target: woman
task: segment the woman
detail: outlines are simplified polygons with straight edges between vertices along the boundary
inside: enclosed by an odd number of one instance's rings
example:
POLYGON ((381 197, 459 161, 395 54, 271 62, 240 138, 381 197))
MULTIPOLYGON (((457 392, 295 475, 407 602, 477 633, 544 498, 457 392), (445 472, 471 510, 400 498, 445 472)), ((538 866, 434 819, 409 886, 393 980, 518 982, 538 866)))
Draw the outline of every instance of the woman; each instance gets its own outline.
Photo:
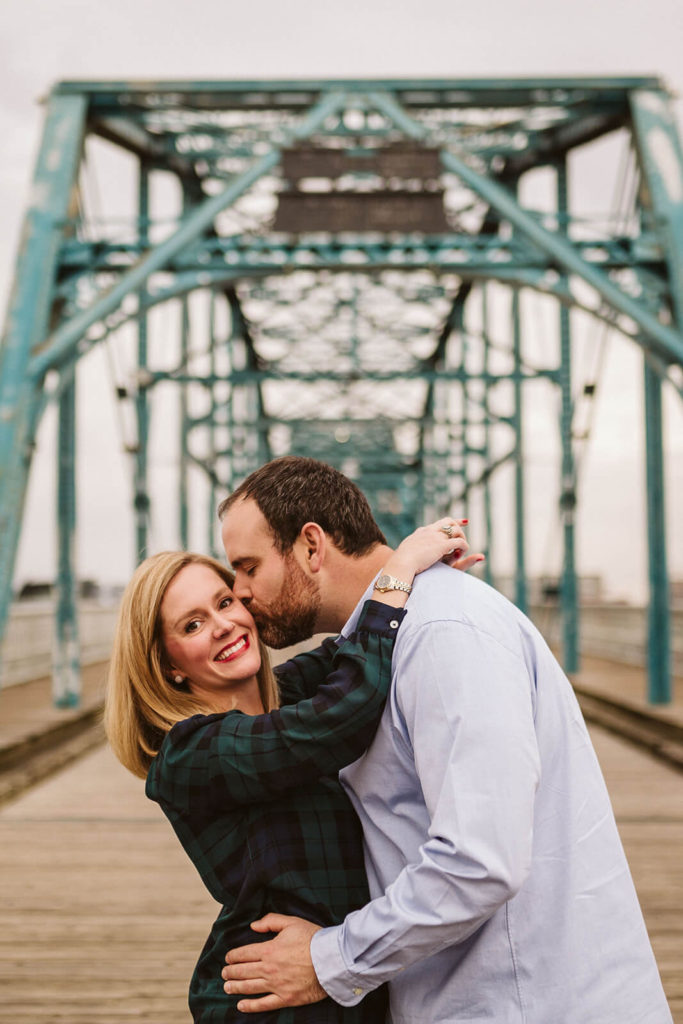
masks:
MULTIPOLYGON (((338 922, 368 899, 358 821, 337 779, 337 771, 360 756, 371 740, 390 684, 393 645, 408 594, 389 590, 367 602, 355 633, 339 645, 332 641, 277 668, 277 686, 250 613, 231 593, 232 575, 219 561, 184 552, 166 552, 148 559, 138 568, 124 594, 111 663, 105 718, 110 744, 125 767, 147 780, 146 793, 162 807, 212 895, 223 906, 198 961, 189 990, 193 1020, 205 1024, 243 1020, 233 997, 224 994, 221 973, 226 949, 255 941, 249 923, 270 911, 301 916, 326 926, 338 922)), ((383 571, 411 583, 415 574, 467 544, 453 520, 443 520, 408 537, 387 561, 383 571), (445 522, 456 532, 451 536, 443 529, 445 522)), ((384 1018, 382 991, 367 997, 361 1006, 345 1008, 328 999, 312 1005, 253 1015, 253 1020, 283 1024, 372 1024, 384 1018)))

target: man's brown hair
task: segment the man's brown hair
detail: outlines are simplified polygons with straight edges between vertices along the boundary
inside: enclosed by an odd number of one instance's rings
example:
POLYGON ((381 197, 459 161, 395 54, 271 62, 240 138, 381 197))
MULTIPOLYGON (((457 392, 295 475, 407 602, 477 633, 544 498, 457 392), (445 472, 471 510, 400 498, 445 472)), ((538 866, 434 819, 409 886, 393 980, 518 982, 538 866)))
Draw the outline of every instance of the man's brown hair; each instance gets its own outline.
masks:
POLYGON ((367 500, 360 490, 349 478, 329 465, 310 458, 295 456, 285 456, 267 463, 254 472, 227 498, 219 505, 218 514, 221 520, 229 508, 242 499, 253 499, 266 520, 273 535, 277 549, 284 554, 290 551, 305 523, 314 521, 329 535, 342 553, 361 557, 378 544, 387 544, 386 539, 374 519, 367 500))

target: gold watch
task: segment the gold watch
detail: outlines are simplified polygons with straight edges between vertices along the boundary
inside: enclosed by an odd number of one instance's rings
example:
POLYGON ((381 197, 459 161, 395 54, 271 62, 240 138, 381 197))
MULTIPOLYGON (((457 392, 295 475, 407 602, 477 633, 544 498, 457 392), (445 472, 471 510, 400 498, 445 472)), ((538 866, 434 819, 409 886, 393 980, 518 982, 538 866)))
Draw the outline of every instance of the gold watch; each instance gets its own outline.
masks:
POLYGON ((390 591, 401 591, 410 594, 412 589, 412 585, 398 579, 386 573, 381 572, 374 586, 374 589, 383 593, 390 591))

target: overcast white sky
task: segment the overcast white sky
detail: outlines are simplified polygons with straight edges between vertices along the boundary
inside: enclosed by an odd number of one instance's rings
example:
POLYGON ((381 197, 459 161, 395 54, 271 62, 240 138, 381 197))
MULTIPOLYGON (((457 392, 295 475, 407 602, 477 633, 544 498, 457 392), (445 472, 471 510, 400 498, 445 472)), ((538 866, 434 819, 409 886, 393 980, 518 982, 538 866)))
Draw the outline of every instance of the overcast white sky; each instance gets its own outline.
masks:
MULTIPOLYGON (((208 78, 412 76, 431 77, 601 74, 659 74, 676 90, 683 93, 683 3, 679 0, 577 0, 567 4, 544 0, 347 0, 343 4, 309 0, 254 0, 239 4, 224 0, 5 0, 0 28, 0 126, 4 153, 0 168, 0 294, 4 307, 41 124, 40 98, 55 80, 75 78, 208 78)), ((645 581, 645 533, 640 405, 640 355, 625 342, 612 342, 606 371, 610 394, 600 404, 593 445, 586 461, 578 536, 580 569, 603 574, 612 593, 643 597, 645 581)), ((97 529, 90 524, 81 537, 81 574, 117 580, 126 577, 130 558, 129 530, 109 498, 101 498, 97 529)), ((40 576, 52 557, 49 499, 50 442, 43 431, 39 440, 44 465, 31 489, 31 505, 20 552, 19 577, 40 576)), ((675 395, 667 400, 668 437, 670 566, 673 575, 683 576, 683 539, 673 522, 683 511, 683 403, 675 395)), ((552 571, 557 565, 555 513, 536 514, 531 506, 530 564, 533 571, 552 571)), ((111 464, 110 476, 126 492, 125 469, 111 464)), ((510 533, 500 524, 500 549, 510 547, 510 533)), ((472 539, 477 542, 477 522, 472 523, 472 539)), ((512 564, 502 557, 501 570, 512 564)))

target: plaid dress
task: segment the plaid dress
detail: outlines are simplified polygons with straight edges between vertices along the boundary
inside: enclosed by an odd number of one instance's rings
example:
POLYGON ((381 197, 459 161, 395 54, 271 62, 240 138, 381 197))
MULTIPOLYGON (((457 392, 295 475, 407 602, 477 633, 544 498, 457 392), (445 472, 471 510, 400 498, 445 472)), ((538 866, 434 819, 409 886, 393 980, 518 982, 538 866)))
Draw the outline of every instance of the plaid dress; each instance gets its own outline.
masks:
POLYGON ((249 923, 269 912, 300 916, 326 927, 335 924, 369 900, 363 860, 361 828, 337 777, 338 770, 358 758, 373 738, 390 684, 393 643, 404 612, 372 601, 367 602, 355 633, 339 645, 330 639, 315 651, 298 656, 276 669, 283 702, 279 710, 253 717, 237 711, 193 717, 177 724, 168 734, 148 773, 146 796, 159 803, 210 892, 222 906, 196 966, 191 983, 189 1001, 194 1021, 203 1024, 250 1021, 260 1024, 381 1024, 385 1014, 384 991, 371 992, 359 1006, 345 1008, 328 998, 312 1005, 247 1015, 235 1010, 238 997, 225 995, 221 976, 226 950, 269 938, 250 931, 249 923))

